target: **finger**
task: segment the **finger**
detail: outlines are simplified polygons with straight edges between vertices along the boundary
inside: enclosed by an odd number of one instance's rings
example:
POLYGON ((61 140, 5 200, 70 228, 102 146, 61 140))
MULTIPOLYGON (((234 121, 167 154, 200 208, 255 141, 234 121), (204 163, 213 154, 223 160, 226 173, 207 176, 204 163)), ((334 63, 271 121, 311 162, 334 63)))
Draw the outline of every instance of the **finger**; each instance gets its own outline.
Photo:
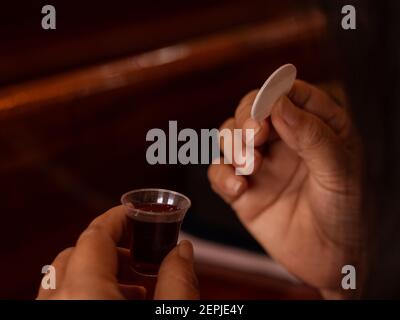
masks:
POLYGON ((235 174, 235 169, 230 165, 222 163, 223 159, 221 159, 221 164, 216 164, 214 163, 209 166, 208 173, 208 178, 212 187, 216 193, 220 195, 226 202, 230 204, 235 200, 247 189, 248 185, 246 178, 235 174))
POLYGON ((245 175, 254 174, 260 166, 262 161, 262 155, 253 147, 251 142, 248 142, 247 148, 243 142, 242 133, 237 134, 237 129, 234 128, 235 124, 235 120, 231 118, 224 122, 220 129, 220 141, 219 139, 220 148, 224 155, 223 159, 223 163, 227 164, 231 164, 237 169, 235 174, 241 174, 245 175))
POLYGON ((311 173, 316 176, 325 176, 332 173, 339 174, 346 167, 345 150, 340 140, 330 127, 325 124, 320 118, 297 107, 286 97, 282 97, 274 107, 272 113, 272 121, 274 126, 284 142, 300 156, 305 162, 311 173))
POLYGON ((118 256, 116 247, 125 230, 126 220, 126 209, 122 206, 118 206, 113 208, 96 218, 82 234, 78 240, 76 247, 70 258, 68 268, 65 279, 75 284, 77 280, 82 287, 90 287, 90 283, 100 280, 105 281, 115 282, 118 270, 118 256))
POLYGON ((54 268, 56 272, 56 289, 44 289, 41 284, 39 290, 38 294, 37 299, 41 300, 44 299, 48 299, 52 294, 56 293, 56 290, 61 287, 62 284, 65 276, 65 271, 66 271, 69 259, 74 249, 75 248, 67 248, 58 254, 57 256, 51 264, 54 268))
MULTIPOLYGON (((251 118, 251 109, 258 91, 259 90, 254 90, 247 94, 240 102, 235 112, 235 122, 236 128, 247 129, 253 130, 254 137, 253 141, 255 147, 259 146, 265 143, 269 137, 270 127, 266 120, 261 121, 257 121, 251 118)), ((244 130, 243 135, 243 141, 247 142, 248 140, 246 137, 246 130, 244 130)))
POLYGON ((233 118, 228 118, 221 126, 219 129, 219 143, 220 149, 222 153, 227 153, 227 157, 232 158, 234 157, 230 155, 227 152, 232 153, 232 149, 231 145, 233 144, 233 140, 228 138, 233 136, 233 131, 235 128, 235 119, 233 118), (228 145, 227 145, 229 142, 229 149, 227 149, 228 145), (227 140, 224 139, 229 139, 227 140))
POLYGON ((119 289, 120 291, 127 300, 144 300, 146 296, 146 290, 144 287, 135 285, 119 284, 119 289))
POLYGON ((229 118, 224 122, 220 128, 219 133, 219 143, 220 149, 224 156, 223 159, 223 163, 230 164, 236 167, 242 166, 236 162, 235 145, 239 144, 240 150, 243 150, 243 144, 241 136, 237 140, 235 137, 235 122, 234 118, 229 118))
POLYGON ((199 299, 198 282, 194 270, 194 257, 192 244, 188 241, 184 240, 170 252, 161 264, 155 291, 154 299, 157 300, 190 300, 199 299))
POLYGON ((242 127, 243 131, 243 140, 248 146, 251 141, 254 147, 258 147, 264 144, 270 137, 270 125, 268 121, 256 121, 250 117, 244 122, 242 127))
POLYGON ((346 112, 343 108, 339 107, 337 103, 327 94, 323 91, 312 85, 300 80, 296 80, 291 90, 288 95, 289 99, 296 105, 306 110, 320 118, 338 134, 344 131, 350 124, 350 122, 346 112))
POLYGON ((237 125, 237 127, 241 128, 246 120, 250 118, 250 114, 252 105, 253 104, 258 92, 258 90, 253 90, 244 96, 239 103, 239 104, 235 111, 235 121, 237 125))

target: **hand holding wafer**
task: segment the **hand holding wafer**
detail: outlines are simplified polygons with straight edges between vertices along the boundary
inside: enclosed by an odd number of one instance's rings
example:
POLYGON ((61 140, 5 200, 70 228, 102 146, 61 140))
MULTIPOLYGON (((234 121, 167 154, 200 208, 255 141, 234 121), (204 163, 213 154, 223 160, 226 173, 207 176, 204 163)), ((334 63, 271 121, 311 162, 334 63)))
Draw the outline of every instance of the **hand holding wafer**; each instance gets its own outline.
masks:
POLYGON ((272 91, 273 97, 267 97, 262 93, 253 92, 243 98, 236 111, 234 117, 227 120, 221 128, 236 129, 254 128, 255 161, 253 174, 247 177, 235 175, 234 164, 212 164, 209 169, 209 179, 212 187, 235 211, 244 225, 272 257, 305 282, 326 292, 339 290, 341 281, 341 267, 346 264, 353 264, 358 266, 361 240, 360 219, 360 211, 359 144, 350 119, 345 110, 339 106, 326 94, 314 86, 299 80, 294 81, 295 68, 289 65, 277 70, 279 81, 269 80, 264 87, 279 88, 272 91), (261 102, 267 103, 260 107, 261 102))

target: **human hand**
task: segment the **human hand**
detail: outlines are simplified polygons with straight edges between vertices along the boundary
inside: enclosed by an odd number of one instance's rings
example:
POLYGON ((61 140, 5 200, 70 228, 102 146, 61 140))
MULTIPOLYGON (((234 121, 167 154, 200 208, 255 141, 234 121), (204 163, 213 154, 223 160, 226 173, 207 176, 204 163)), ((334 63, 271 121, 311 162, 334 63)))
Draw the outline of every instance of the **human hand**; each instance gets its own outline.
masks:
MULTIPOLYGON (((130 273, 129 261, 129 249, 117 247, 125 233, 126 223, 126 209, 122 206, 117 206, 96 218, 80 236, 75 247, 66 249, 59 254, 52 264, 56 270, 56 290, 51 290, 40 287, 37 299, 145 299, 145 288, 130 284, 124 284, 125 280, 120 278, 130 273)), ((160 268, 155 291, 154 299, 198 299, 197 280, 193 266, 193 249, 191 243, 187 241, 181 241, 179 245, 172 250, 163 261, 160 268)))
POLYGON ((257 92, 252 92, 244 97, 236 110, 234 118, 228 119, 221 128, 255 129, 254 146, 257 147, 254 156, 254 172, 249 176, 236 176, 233 164, 212 164, 209 169, 209 179, 212 187, 234 210, 243 224, 268 253, 295 275, 308 284, 318 288, 327 295, 340 292, 342 266, 349 264, 360 267, 360 247, 362 231, 360 217, 360 144, 347 113, 322 91, 302 81, 297 80, 288 96, 282 97, 273 107, 271 118, 258 123, 250 117, 250 110, 257 92))

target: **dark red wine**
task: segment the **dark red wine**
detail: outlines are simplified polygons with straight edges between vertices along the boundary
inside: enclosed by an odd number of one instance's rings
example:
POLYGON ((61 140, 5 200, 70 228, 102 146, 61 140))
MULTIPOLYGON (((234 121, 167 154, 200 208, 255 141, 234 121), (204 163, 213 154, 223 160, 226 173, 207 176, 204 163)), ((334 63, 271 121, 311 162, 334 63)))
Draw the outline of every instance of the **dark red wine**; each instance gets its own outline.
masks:
POLYGON ((144 274, 153 275, 157 274, 162 261, 169 252, 176 246, 178 238, 181 222, 178 218, 174 219, 173 212, 177 210, 177 207, 172 205, 154 203, 154 204, 135 205, 135 208, 148 212, 161 212, 165 213, 165 217, 171 216, 166 219, 154 219, 157 221, 151 221, 151 219, 144 219, 139 216, 129 218, 129 224, 131 235, 131 257, 132 267, 138 272, 144 274))

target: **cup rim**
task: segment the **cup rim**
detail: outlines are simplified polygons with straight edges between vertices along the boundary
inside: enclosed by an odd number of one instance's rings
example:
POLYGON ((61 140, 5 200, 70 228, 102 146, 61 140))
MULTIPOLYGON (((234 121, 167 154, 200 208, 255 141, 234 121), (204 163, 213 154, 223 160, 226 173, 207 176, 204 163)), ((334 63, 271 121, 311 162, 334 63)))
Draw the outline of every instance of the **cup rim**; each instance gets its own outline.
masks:
POLYGON ((131 194, 136 193, 142 192, 151 191, 163 192, 173 194, 178 196, 181 197, 187 201, 187 205, 181 208, 179 208, 173 212, 170 212, 170 214, 175 214, 179 211, 184 210, 188 210, 191 206, 191 201, 188 197, 181 193, 172 190, 159 188, 140 188, 142 189, 137 189, 131 190, 125 193, 121 196, 121 203, 129 210, 133 210, 133 209, 139 213, 158 216, 159 215, 164 215, 167 213, 165 212, 155 212, 143 210, 142 209, 130 208, 129 205, 130 202, 126 201, 126 197, 131 194))

